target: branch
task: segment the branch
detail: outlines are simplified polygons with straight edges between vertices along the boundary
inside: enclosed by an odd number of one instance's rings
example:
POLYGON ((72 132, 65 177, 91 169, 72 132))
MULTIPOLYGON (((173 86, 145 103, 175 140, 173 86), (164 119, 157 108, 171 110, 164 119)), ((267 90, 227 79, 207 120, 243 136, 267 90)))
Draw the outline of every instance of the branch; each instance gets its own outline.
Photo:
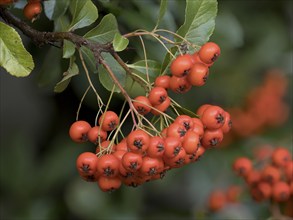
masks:
POLYGON ((99 61, 104 67, 107 71, 112 79, 114 83, 118 87, 122 94, 125 98, 128 103, 131 110, 131 113, 134 125, 137 126, 137 125, 134 113, 133 114, 133 110, 135 110, 131 99, 127 93, 117 79, 115 75, 112 71, 108 64, 105 62, 103 58, 102 57, 99 61))
POLYGON ((113 49, 111 44, 100 44, 96 42, 90 41, 82 37, 71 32, 43 32, 36 30, 20 19, 16 17, 4 7, 0 7, 0 15, 6 23, 14 26, 21 30, 23 34, 32 39, 33 42, 39 46, 42 46, 46 44, 51 44, 54 42, 63 42, 63 40, 68 40, 75 44, 78 47, 84 46, 90 49, 94 53, 95 57, 100 57, 102 52, 112 52, 113 49))
POLYGON ((138 77, 131 72, 131 71, 121 58, 117 53, 113 51, 111 54, 112 54, 112 55, 123 69, 125 70, 126 74, 132 78, 132 80, 136 81, 145 91, 148 91, 149 90, 146 84, 138 77))

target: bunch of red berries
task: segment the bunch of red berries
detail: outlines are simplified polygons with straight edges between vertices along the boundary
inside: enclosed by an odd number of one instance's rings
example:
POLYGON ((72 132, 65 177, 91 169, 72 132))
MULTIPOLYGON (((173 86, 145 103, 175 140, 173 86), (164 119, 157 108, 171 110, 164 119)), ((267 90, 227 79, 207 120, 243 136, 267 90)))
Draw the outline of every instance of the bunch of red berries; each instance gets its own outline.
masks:
POLYGON ((268 200, 278 203, 288 202, 291 196, 293 198, 293 166, 292 155, 285 147, 279 147, 274 149, 271 153, 267 154, 266 157, 258 158, 261 160, 256 160, 254 165, 250 158, 245 157, 241 157, 235 160, 233 167, 236 173, 244 179, 249 189, 250 194, 254 200, 259 202, 263 201, 268 200))
POLYGON ((134 99, 134 105, 136 109, 140 114, 144 115, 150 112, 155 115, 159 115, 163 112, 167 110, 171 103, 171 101, 168 95, 167 90, 169 89, 176 93, 185 93, 189 91, 193 86, 203 86, 206 82, 208 78, 209 74, 209 69, 213 64, 216 60, 220 54, 220 48, 216 43, 212 42, 208 42, 201 47, 199 51, 192 54, 186 54, 177 56, 171 63, 170 68, 171 76, 167 75, 163 75, 159 76, 155 79, 154 86, 149 92, 148 96, 139 96, 134 99))
POLYGON ((233 129, 233 134, 237 136, 244 137, 250 136, 250 135, 262 132, 265 128, 270 127, 277 127, 283 124, 287 121, 289 116, 290 108, 288 104, 284 99, 287 94, 288 90, 288 79, 285 77, 283 72, 279 70, 271 70, 266 73, 263 83, 252 90, 247 94, 245 105, 242 108, 238 107, 229 110, 232 118, 235 125, 233 129))
POLYGON ((220 54, 220 50, 217 44, 210 42, 202 46, 200 50, 193 55, 187 54, 178 56, 171 64, 170 69, 172 76, 162 75, 156 78, 153 88, 150 83, 150 90, 146 96, 139 96, 131 100, 130 105, 130 112, 134 113, 133 121, 135 126, 130 133, 119 140, 117 134, 121 133, 121 127, 127 116, 121 121, 116 113, 111 111, 107 111, 98 118, 98 126, 91 127, 90 124, 84 121, 77 121, 72 124, 69 133, 71 138, 77 142, 84 142, 88 140, 96 145, 96 152, 85 152, 79 155, 76 163, 79 174, 84 180, 92 182, 97 182, 102 191, 112 191, 117 189, 123 184, 129 186, 138 186, 148 181, 162 178, 168 170, 181 167, 187 164, 197 161, 202 156, 206 149, 217 147, 222 142, 224 134, 228 132, 231 128, 231 123, 230 114, 218 106, 207 104, 200 106, 196 112, 189 115, 183 114, 176 112, 176 107, 181 107, 169 97, 167 90, 170 89, 179 93, 187 92, 193 86, 200 86, 204 84, 207 78, 209 72, 209 68, 220 54), (157 124, 149 121, 145 116, 150 113, 159 121, 160 130, 156 126, 157 124), (177 115, 175 119, 165 113, 170 104, 177 115), (149 123, 144 126, 144 122, 149 123))
POLYGON ((208 207, 210 211, 215 212, 219 211, 229 204, 235 204, 239 203, 240 197, 241 195, 243 190, 240 186, 236 185, 232 185, 225 189, 218 189, 214 190, 209 194, 208 203, 208 207))
POLYGON ((91 127, 86 121, 77 121, 72 124, 69 131, 70 137, 76 142, 81 143, 88 140, 97 145, 95 152, 85 152, 79 155, 76 163, 79 174, 85 181, 97 182, 102 191, 112 191, 119 188, 122 183, 128 186, 138 186, 145 182, 162 178, 169 169, 181 167, 185 165, 196 161, 202 156, 206 149, 218 146, 223 138, 223 133, 228 132, 231 124, 226 112, 221 107, 210 105, 203 105, 198 110, 201 119, 195 118, 185 115, 180 115, 167 127, 158 135, 153 135, 145 130, 141 129, 132 130, 123 140, 116 144, 113 141, 107 140, 107 132, 112 132, 119 124, 119 119, 116 113, 109 111, 106 112, 99 117, 99 126, 91 127))
POLYGON ((193 86, 203 86, 206 82, 208 78, 209 74, 209 69, 217 59, 220 54, 220 48, 216 43, 212 42, 208 42, 201 47, 199 51, 192 54, 187 54, 178 56, 171 64, 170 69, 172 75, 170 79, 170 87, 174 92, 181 93, 186 92, 193 86))

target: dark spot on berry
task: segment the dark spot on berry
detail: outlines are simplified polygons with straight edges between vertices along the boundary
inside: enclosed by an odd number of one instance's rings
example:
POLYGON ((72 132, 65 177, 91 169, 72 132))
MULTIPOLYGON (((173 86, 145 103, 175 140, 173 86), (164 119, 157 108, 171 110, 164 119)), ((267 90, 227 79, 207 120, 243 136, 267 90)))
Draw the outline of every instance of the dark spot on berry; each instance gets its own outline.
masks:
POLYGON ((185 69, 182 75, 183 76, 185 76, 189 73, 190 69, 187 69, 186 71, 185 69))
POLYGON ((203 77, 203 81, 205 84, 208 79, 208 74, 204 74, 206 75, 203 77))
POLYGON ((151 176, 156 174, 157 172, 156 168, 152 167, 152 169, 151 167, 148 173, 148 175, 150 175, 151 176))
POLYGON ((183 93, 186 89, 186 86, 185 85, 181 85, 175 90, 179 93, 183 93))
POLYGON ((180 158, 175 162, 177 165, 181 165, 184 164, 185 160, 184 158, 180 158))
POLYGON ((143 114, 146 112, 144 107, 139 106, 138 108, 137 106, 137 109, 138 113, 143 114))
POLYGON ((224 123, 224 119, 225 119, 223 115, 222 114, 218 114, 216 117, 217 123, 223 124, 224 123))
POLYGON ((175 147, 174 152, 173 151, 174 156, 178 155, 178 154, 180 151, 181 147, 177 146, 179 147, 175 147))
POLYGON ((111 121, 108 125, 108 127, 112 130, 116 128, 117 126, 117 125, 116 121, 111 121))
POLYGON ((86 133, 84 133, 83 135, 82 133, 81 141, 85 142, 88 141, 88 137, 86 133))
POLYGON ((159 101, 161 103, 162 103, 166 100, 166 96, 160 96, 159 101))
POLYGON ((182 137, 186 134, 186 130, 184 129, 179 129, 178 132, 180 136, 181 137, 182 137))
POLYGON ((219 55, 220 54, 214 54, 214 55, 211 60, 213 62, 215 62, 217 59, 219 55))
POLYGON ((141 149, 143 145, 142 140, 135 140, 133 144, 133 145, 139 149, 141 149))
POLYGON ((184 123, 183 121, 183 124, 187 131, 188 130, 191 128, 191 127, 189 122, 185 121, 184 123))
POLYGON ((103 173, 108 177, 113 175, 114 173, 114 171, 109 167, 106 168, 106 170, 105 168, 103 173))
POLYGON ((83 164, 81 168, 84 173, 88 173, 90 169, 89 165, 87 164, 83 164))
POLYGON ((130 177, 134 176, 134 173, 132 172, 127 172, 125 177, 127 178, 130 177))
POLYGON ((219 142, 220 141, 216 138, 214 138, 210 140, 210 144, 212 147, 216 146, 219 142))
POLYGON ((138 166, 137 162, 131 162, 129 168, 135 170, 137 169, 137 164, 138 166))
POLYGON ((164 149, 164 145, 161 143, 160 142, 157 146, 157 148, 158 152, 162 152, 164 149))
POLYGON ((192 162, 195 158, 195 155, 194 154, 190 154, 192 155, 189 155, 189 158, 192 162))

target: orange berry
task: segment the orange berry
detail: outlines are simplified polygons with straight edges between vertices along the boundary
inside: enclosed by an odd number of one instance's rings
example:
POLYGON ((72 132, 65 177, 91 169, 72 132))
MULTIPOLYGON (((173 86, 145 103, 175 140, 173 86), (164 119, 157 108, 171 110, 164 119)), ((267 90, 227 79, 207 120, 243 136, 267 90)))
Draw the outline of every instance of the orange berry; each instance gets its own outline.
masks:
POLYGON ((285 148, 281 147, 279 147, 275 149, 272 154, 272 161, 276 166, 281 167, 285 166, 292 158, 289 151, 285 148))
POLYGON ((262 182, 258 183, 258 185, 251 188, 250 189, 250 193, 252 197, 255 201, 260 202, 264 200, 269 198, 271 196, 272 190, 270 184, 269 184, 265 182, 262 182))
POLYGON ((219 190, 211 193, 209 197, 208 204, 209 209, 214 212, 218 211, 223 208, 226 204, 226 196, 224 192, 219 190))
POLYGON ((188 74, 189 71, 193 65, 193 59, 191 55, 190 54, 186 54, 184 55, 180 55, 174 59, 170 66, 170 70, 173 76, 180 77, 182 77, 188 74))
POLYGON ((247 184, 251 186, 253 186, 257 185, 257 184, 261 179, 261 173, 259 171, 255 170, 252 170, 246 175, 245 179, 247 184))
POLYGON ((134 99, 133 104, 134 108, 136 109, 139 114, 144 115, 148 114, 151 110, 151 104, 148 97, 144 96, 138 96, 134 99))
POLYGON ((274 183, 280 180, 280 176, 281 177, 279 169, 271 165, 266 166, 263 170, 261 176, 262 174, 262 179, 267 182, 272 184, 273 183, 274 183))
POLYGON ((208 42, 202 46, 198 53, 199 53, 199 57, 201 61, 207 64, 211 64, 216 61, 216 60, 220 54, 221 53, 220 48, 216 43, 212 42, 208 42))
POLYGON ((33 22, 35 20, 36 20, 39 15, 42 11, 42 6, 40 2, 30 2, 28 3, 27 3, 25 7, 23 9, 24 16, 29 20, 33 22))
POLYGON ((155 80, 154 85, 156 87, 162 87, 166 89, 168 89, 170 85, 170 76, 166 75, 160 75, 162 76, 158 76, 155 80))
POLYGON ((264 199, 266 199, 270 198, 272 192, 272 188, 271 185, 265 182, 260 182, 257 187, 261 193, 264 199))
POLYGON ((286 182, 280 181, 273 185, 272 191, 272 195, 273 199, 277 202, 284 202, 288 200, 290 196, 290 190, 289 186, 286 182))
POLYGON ((244 177, 248 175, 248 174, 252 169, 252 164, 251 160, 245 157, 241 157, 237 159, 236 159, 234 163, 233 164, 233 168, 235 172, 239 175, 244 177))

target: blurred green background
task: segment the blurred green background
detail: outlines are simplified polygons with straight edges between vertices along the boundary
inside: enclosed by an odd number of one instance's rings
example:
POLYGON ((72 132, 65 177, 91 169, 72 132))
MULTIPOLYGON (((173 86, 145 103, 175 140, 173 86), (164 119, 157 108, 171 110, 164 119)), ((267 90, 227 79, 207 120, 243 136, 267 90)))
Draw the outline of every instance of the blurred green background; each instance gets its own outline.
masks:
MULTIPOLYGON (((23 38, 26 48, 32 53, 37 67, 28 78, 13 78, 0 67, 0 123, 0 172, 0 219, 6 220, 27 219, 37 220, 48 219, 82 219, 86 220, 101 219, 262 219, 270 217, 267 204, 255 205, 248 196, 243 198, 243 202, 225 209, 217 214, 207 212, 207 201, 210 191, 216 188, 224 188, 232 183, 242 183, 231 171, 231 164, 236 157, 242 155, 251 155, 252 148, 263 143, 282 145, 292 150, 292 114, 283 126, 266 129, 263 133, 232 141, 223 149, 209 150, 199 162, 168 172, 163 180, 154 181, 135 188, 122 186, 120 190, 110 194, 101 192, 96 184, 83 181, 78 175, 75 168, 75 160, 79 153, 94 149, 91 144, 74 144, 68 136, 69 125, 74 121, 80 98, 87 85, 83 75, 74 78, 69 88, 60 94, 54 94, 53 88, 61 72, 66 70, 66 65, 56 56, 62 52, 58 49, 48 47, 38 48, 25 37, 23 38)), ((194 89, 183 96, 171 95, 186 108, 195 109, 204 103, 216 104, 226 108, 242 106, 247 93, 253 88, 261 83, 267 70, 274 68, 280 68, 289 81, 289 89, 285 100, 292 109, 292 66, 293 0, 250 0, 219 0, 216 28, 211 39, 219 44, 222 52, 220 57, 211 69, 209 80, 204 87, 194 89)), ((126 33, 142 27, 150 29, 155 23, 159 2, 154 0, 131 0, 127 1, 95 1, 101 14, 113 13, 117 18, 121 32, 126 33)), ((175 31, 184 22, 184 10, 185 4, 183 0, 171 0, 162 27, 175 31)), ((95 101, 90 95, 86 100, 80 113, 80 118, 93 122, 96 114, 95 101)), ((151 42, 147 42, 147 50, 149 57, 161 61, 165 54, 163 48, 159 48, 151 42)), ((52 30, 52 24, 42 15, 40 20, 32 25, 39 30, 52 30)), ((121 54, 125 61, 131 61, 142 55, 139 51, 131 50, 121 54)), ((119 96, 111 106, 119 108, 122 102, 119 96)), ((107 92, 98 85, 103 97, 107 97, 107 92)), ((14 9, 15 13, 22 17, 21 10, 14 9)), ((138 42, 134 40, 130 46, 136 47, 138 42)))

